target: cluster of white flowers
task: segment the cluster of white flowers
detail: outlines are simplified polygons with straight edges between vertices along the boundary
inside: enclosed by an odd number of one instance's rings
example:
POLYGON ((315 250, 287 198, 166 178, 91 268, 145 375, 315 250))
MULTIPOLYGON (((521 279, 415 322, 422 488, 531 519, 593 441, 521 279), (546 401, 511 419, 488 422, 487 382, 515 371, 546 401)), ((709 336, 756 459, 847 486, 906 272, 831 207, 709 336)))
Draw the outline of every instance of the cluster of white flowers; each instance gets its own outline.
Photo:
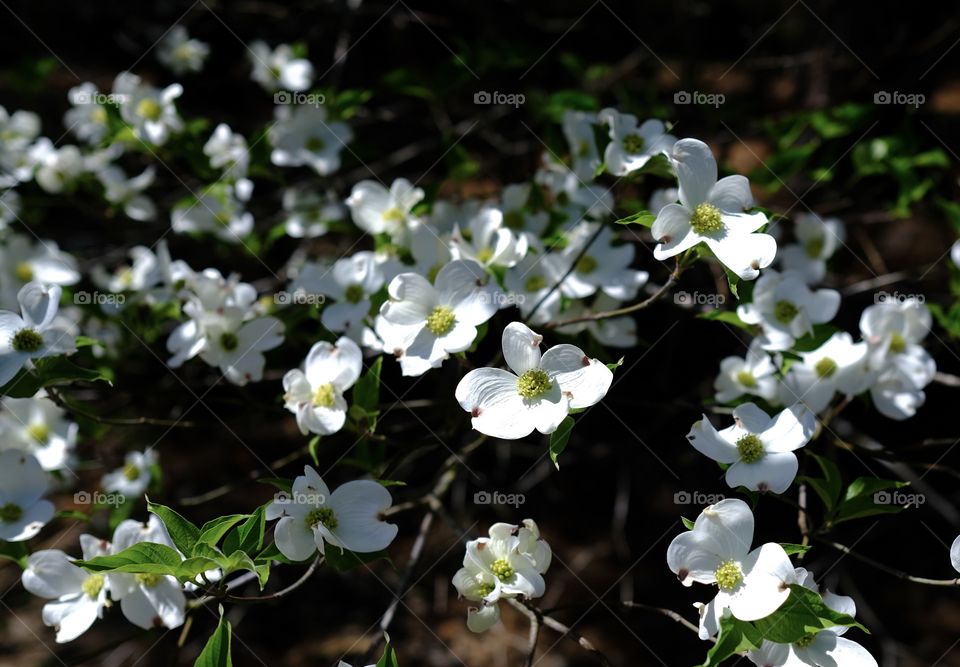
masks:
POLYGON ((57 471, 70 469, 78 434, 78 425, 66 418, 66 412, 49 398, 44 390, 40 390, 33 398, 4 398, 0 410, 0 450, 16 449, 33 454, 45 471, 57 471))
POLYGON ((532 519, 525 519, 520 526, 497 522, 489 528, 488 536, 468 541, 462 567, 454 576, 452 582, 461 597, 481 605, 468 609, 467 626, 473 632, 485 632, 500 619, 499 600, 513 598, 531 599, 541 597, 545 591, 545 582, 543 578, 552 560, 552 552, 545 540, 541 538, 538 526, 532 519))

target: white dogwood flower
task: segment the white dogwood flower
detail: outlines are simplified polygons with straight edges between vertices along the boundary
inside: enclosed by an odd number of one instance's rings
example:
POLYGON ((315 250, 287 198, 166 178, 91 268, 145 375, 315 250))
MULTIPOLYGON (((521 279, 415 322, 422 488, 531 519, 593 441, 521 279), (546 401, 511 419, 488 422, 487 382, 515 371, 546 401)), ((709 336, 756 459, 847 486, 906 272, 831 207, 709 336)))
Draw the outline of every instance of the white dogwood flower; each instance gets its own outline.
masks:
POLYGON ((593 181, 597 170, 601 164, 593 127, 598 122, 597 113, 571 110, 566 110, 563 115, 562 128, 570 149, 572 164, 572 171, 578 179, 586 183, 593 181))
POLYGON ((839 308, 841 298, 839 292, 829 289, 810 290, 800 275, 794 272, 778 272, 769 269, 757 282, 753 291, 752 302, 738 306, 737 314, 744 323, 761 326, 760 346, 769 351, 787 350, 800 338, 813 332, 813 325, 827 322, 833 319, 839 308))
POLYGON ((272 50, 263 40, 256 40, 249 45, 250 57, 253 68, 251 78, 269 92, 280 90, 299 92, 309 88, 314 75, 314 68, 308 60, 295 57, 293 50, 288 44, 281 44, 272 50))
POLYGON ((754 517, 748 505, 739 499, 725 499, 704 509, 695 522, 694 528, 675 537, 667 549, 667 564, 683 585, 690 586, 694 582, 717 586, 719 590, 715 598, 701 609, 700 637, 705 640, 717 633, 720 617, 727 611, 741 621, 754 621, 770 615, 784 603, 790 594, 789 584, 795 583, 794 568, 782 547, 775 543, 767 543, 751 551, 754 531, 754 517))
POLYGON ((331 493, 327 486, 313 468, 307 464, 304 468, 304 475, 295 477, 290 495, 281 495, 268 506, 266 512, 267 520, 279 519, 274 531, 276 545, 283 555, 295 561, 305 560, 318 551, 324 554, 326 545, 359 553, 377 552, 387 548, 397 535, 398 527, 382 520, 382 513, 392 505, 392 499, 388 490, 373 480, 356 480, 345 483, 331 493))
POLYGON ((572 269, 559 287, 563 294, 576 299, 592 296, 599 290, 618 301, 630 301, 636 297, 638 289, 647 283, 649 273, 631 268, 635 255, 635 246, 630 243, 614 244, 614 235, 609 227, 603 227, 587 250, 582 252, 601 224, 583 221, 568 233, 568 244, 556 257, 555 261, 561 275, 572 269))
POLYGON ((777 399, 777 379, 775 375, 777 367, 770 355, 762 349, 755 338, 744 357, 728 356, 721 360, 719 373, 714 382, 715 397, 718 403, 728 403, 746 394, 757 396, 774 403, 777 399))
POLYGON ((96 86, 89 82, 85 82, 68 90, 68 97, 71 107, 64 115, 63 124, 81 140, 93 145, 98 144, 106 135, 109 129, 108 124, 108 113, 106 109, 99 101, 100 94, 96 86))
POLYGON ((246 179, 241 179, 234 183, 219 182, 202 190, 196 199, 176 204, 171 212, 171 227, 174 232, 181 233, 208 232, 213 234, 222 240, 232 243, 239 243, 253 230, 254 220, 252 214, 245 210, 245 204, 251 197, 253 186, 252 182, 246 179))
POLYGON ((452 259, 470 260, 486 266, 512 267, 527 254, 528 240, 525 235, 517 236, 512 230, 505 226, 503 213, 495 208, 484 208, 462 228, 457 224, 450 237, 449 243, 452 259))
POLYGON ((815 284, 821 282, 826 274, 826 262, 843 243, 846 234, 842 222, 835 218, 823 219, 813 213, 802 213, 797 215, 793 229, 796 240, 796 244, 790 244, 782 248, 779 254, 779 259, 784 270, 798 272, 807 284, 815 284))
POLYGON ((697 139, 683 139, 676 142, 670 155, 679 180, 679 203, 666 205, 659 212, 652 226, 652 235, 660 242, 654 250, 654 257, 661 261, 704 243, 724 266, 744 280, 754 280, 759 274, 759 270, 770 265, 776 255, 777 245, 773 236, 756 231, 768 222, 763 212, 749 214, 743 212, 752 206, 753 200, 748 181, 744 176, 736 175, 717 180, 717 164, 709 147, 697 139))
POLYGON ((209 44, 190 38, 186 28, 179 24, 172 27, 157 46, 157 59, 175 74, 180 75, 190 72, 200 72, 210 51, 209 44))
POLYGON ((420 375, 432 368, 439 367, 450 354, 467 350, 476 338, 478 326, 490 319, 499 308, 488 276, 482 267, 474 262, 457 260, 449 263, 439 271, 434 285, 417 273, 402 273, 394 278, 388 286, 389 298, 381 307, 377 331, 384 339, 401 340, 402 353, 399 359, 403 375, 420 375), (393 327, 393 332, 384 331, 393 327))
POLYGON ((792 405, 772 418, 753 403, 744 403, 733 409, 734 425, 720 431, 716 430, 706 416, 694 424, 687 436, 688 441, 699 451, 717 462, 728 465, 725 477, 730 488, 742 486, 753 491, 784 493, 793 481, 798 469, 798 461, 794 451, 804 446, 813 435, 816 425, 815 415, 799 404, 792 405))
POLYGON ((19 234, 9 234, 0 248, 0 307, 15 307, 18 291, 26 284, 32 281, 47 284, 66 286, 79 282, 81 276, 75 258, 59 248, 56 242, 44 239, 35 241, 27 236, 19 234))
POLYGON ((484 368, 472 370, 462 378, 454 393, 462 408, 471 414, 473 429, 492 437, 515 439, 527 436, 535 429, 544 434, 553 433, 572 408, 587 408, 599 402, 606 394, 612 382, 613 372, 599 361, 588 357, 577 347, 565 343, 552 347, 541 356, 540 347, 542 337, 520 322, 512 322, 503 330, 502 341, 504 359, 511 370, 484 368))
POLYGON ((17 294, 21 315, 8 311, 0 311, 0 386, 6 385, 30 360, 71 353, 75 350, 75 337, 66 329, 60 327, 56 320, 62 289, 57 285, 46 285, 36 282, 30 282, 22 287, 17 294))
POLYGON ((203 147, 203 152, 209 159, 210 166, 215 169, 223 169, 227 178, 234 179, 241 179, 246 177, 249 164, 249 149, 246 139, 242 134, 233 132, 227 124, 219 123, 203 147))
POLYGON ((343 395, 358 379, 362 369, 362 352, 355 342, 347 337, 341 337, 335 346, 325 341, 318 342, 311 349, 305 361, 303 370, 295 369, 287 372, 283 378, 285 408, 296 415, 298 426, 303 434, 312 433, 326 436, 339 431, 344 425, 348 406, 343 395))
POLYGON ((54 504, 42 498, 49 486, 49 477, 35 457, 26 451, 15 449, 0 450, 0 540, 11 542, 25 541, 34 537, 54 515, 54 504))
POLYGON ((655 119, 647 120, 638 125, 638 119, 632 115, 619 113, 616 109, 606 108, 601 111, 598 116, 600 123, 607 125, 610 141, 605 148, 604 163, 607 171, 616 176, 621 176, 641 168, 654 156, 661 153, 669 153, 677 139, 668 133, 662 121, 655 119))
POLYGON ((847 332, 836 332, 816 350, 799 353, 801 359, 792 364, 780 387, 780 398, 785 403, 802 403, 811 411, 819 413, 829 405, 836 393, 850 397, 867 390, 877 376, 868 363, 866 343, 854 343, 852 338, 847 332))
POLYGON ((417 188, 406 179, 401 178, 394 181, 389 190, 376 181, 366 180, 354 185, 346 203, 357 226, 371 234, 387 233, 396 242, 402 242, 406 239, 410 227, 416 219, 412 214, 412 208, 423 199, 425 194, 421 188, 417 188))
POLYGON ((102 479, 101 485, 104 490, 110 492, 116 492, 132 499, 138 498, 144 494, 148 488, 152 478, 152 468, 158 461, 156 450, 148 449, 142 452, 136 451, 128 452, 125 456, 124 465, 120 468, 105 474, 102 479))
MULTIPOLYGON (((108 598, 109 587, 104 574, 88 572, 73 564, 70 557, 62 550, 38 550, 29 556, 22 578, 23 587, 30 593, 49 600, 43 607, 42 618, 44 624, 56 629, 56 643, 65 643, 74 640, 88 630, 98 618, 102 618, 104 609, 110 605, 108 598)), ((83 560, 87 560, 109 554, 110 544, 89 534, 81 534, 80 539, 83 560)))
POLYGON ((173 102, 183 94, 183 87, 179 84, 173 84, 161 90, 143 82, 140 77, 129 72, 121 72, 116 78, 113 85, 113 92, 120 104, 120 113, 124 121, 130 125, 136 137, 143 141, 158 145, 164 144, 172 134, 183 130, 183 123, 173 102))
POLYGON ((148 167, 139 175, 128 178, 122 169, 116 166, 110 166, 97 172, 97 176, 104 188, 104 198, 108 201, 121 207, 125 214, 133 220, 144 221, 153 219, 156 214, 156 207, 152 200, 143 193, 154 182, 155 172, 154 167, 148 167))
POLYGON ((79 426, 66 418, 66 412, 46 396, 44 391, 31 398, 3 398, 3 409, 0 413, 0 449, 14 448, 29 452, 35 456, 43 469, 49 471, 66 469, 75 449, 79 426))
POLYGON ((353 138, 353 132, 345 122, 328 120, 326 107, 318 105, 277 105, 275 109, 275 122, 268 131, 268 137, 272 146, 271 161, 274 165, 285 167, 308 166, 321 176, 330 174, 340 168, 340 153, 353 138))

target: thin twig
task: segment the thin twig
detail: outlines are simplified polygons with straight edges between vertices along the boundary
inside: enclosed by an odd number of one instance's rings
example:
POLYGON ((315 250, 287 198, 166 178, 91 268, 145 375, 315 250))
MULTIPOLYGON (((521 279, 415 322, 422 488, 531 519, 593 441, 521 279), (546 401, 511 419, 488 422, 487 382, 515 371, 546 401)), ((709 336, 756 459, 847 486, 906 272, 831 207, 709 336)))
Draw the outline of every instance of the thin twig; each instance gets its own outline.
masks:
POLYGON ((645 300, 629 306, 612 310, 585 314, 559 321, 552 321, 544 325, 544 328, 551 329, 581 322, 596 321, 630 314, 645 309, 666 295, 677 283, 681 272, 679 268, 672 272, 667 282, 652 295, 645 300))
MULTIPOLYGON (((685 618, 679 613, 669 609, 644 604, 626 600, 622 602, 623 606, 633 609, 640 609, 657 613, 667 617, 699 635, 699 627, 685 618)), ((710 640, 715 642, 715 639, 710 640)))
POLYGON ((73 414, 98 423, 108 425, 132 426, 141 425, 152 425, 170 427, 190 428, 198 426, 195 422, 180 420, 174 420, 146 417, 124 418, 116 418, 104 417, 85 411, 66 399, 56 388, 47 386, 45 390, 48 398, 61 408, 73 414))
POLYGON ((242 602, 247 603, 268 601, 279 599, 296 590, 304 584, 324 561, 324 557, 318 554, 310 566, 300 578, 288 587, 267 595, 261 596, 245 596, 225 595, 226 599, 233 602, 242 602))
POLYGON ((938 580, 914 576, 902 571, 886 565, 854 551, 845 545, 827 540, 818 538, 819 541, 874 567, 895 577, 901 579, 924 585, 949 587, 960 586, 960 578, 938 580))
POLYGON ((575 642, 586 651, 590 653, 605 667, 612 667, 612 662, 588 640, 572 628, 548 615, 531 603, 513 598, 507 598, 508 603, 526 613, 525 609, 535 614, 540 624, 552 629, 575 642))

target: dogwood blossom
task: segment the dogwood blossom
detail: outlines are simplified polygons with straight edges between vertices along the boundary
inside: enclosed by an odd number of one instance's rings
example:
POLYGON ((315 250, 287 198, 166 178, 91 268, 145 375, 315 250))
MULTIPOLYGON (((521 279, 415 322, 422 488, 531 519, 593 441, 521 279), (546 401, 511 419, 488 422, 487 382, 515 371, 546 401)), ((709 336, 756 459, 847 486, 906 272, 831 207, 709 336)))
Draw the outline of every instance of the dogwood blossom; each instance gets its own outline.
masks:
POLYGON ((562 292, 557 286, 563 276, 561 263, 555 254, 537 254, 529 253, 519 263, 507 271, 504 280, 506 286, 514 297, 523 318, 533 324, 543 324, 556 318, 560 314, 562 292))
POLYGON ((249 150, 247 142, 243 135, 233 132, 227 124, 219 123, 203 147, 203 152, 209 158, 210 166, 215 169, 224 169, 225 176, 231 179, 242 179, 246 177, 249 164, 249 150))
POLYGON ((353 140, 353 132, 347 124, 339 121, 329 121, 326 108, 319 105, 278 105, 275 109, 275 122, 268 131, 268 137, 272 146, 271 161, 274 165, 286 167, 309 166, 319 175, 328 175, 340 168, 340 154, 347 144, 353 140))
POLYGON ((560 285, 562 293, 573 298, 583 298, 591 296, 599 290, 618 301, 629 301, 636 297, 638 289, 646 283, 649 277, 649 273, 630 268, 635 256, 635 246, 629 242, 615 246, 613 232, 607 227, 601 228, 593 243, 586 247, 589 240, 594 237, 600 223, 582 222, 568 234, 568 245, 557 255, 556 262, 561 274, 569 273, 560 285))
POLYGON ((156 215, 156 207, 151 199, 142 193, 154 182, 155 174, 153 167, 148 167, 138 176, 128 178, 121 168, 115 166, 111 166, 97 172, 97 177, 105 189, 104 198, 108 201, 121 207, 125 214, 133 220, 143 221, 153 219, 156 215))
POLYGON ((68 90, 68 97, 71 107, 64 115, 63 124, 81 140, 94 145, 99 143, 106 135, 109 129, 108 122, 109 115, 105 107, 97 101, 100 94, 96 86, 89 82, 85 82, 68 90))
POLYGON ((778 256, 784 271, 797 271, 808 285, 821 282, 826 274, 826 262, 843 243, 845 238, 843 223, 835 218, 823 219, 814 214, 801 213, 797 215, 793 230, 797 242, 783 247, 778 256))
POLYGON ((662 121, 655 119, 647 120, 638 125, 638 118, 629 114, 623 114, 612 108, 605 108, 598 115, 599 122, 608 126, 609 142, 606 147, 604 155, 604 164, 607 171, 616 176, 621 176, 641 168, 656 154, 669 153, 677 139, 668 133, 662 121))
POLYGON ((493 289, 483 268, 474 262, 457 260, 449 263, 439 271, 434 284, 417 273, 403 273, 395 277, 388 286, 389 300, 382 305, 376 330, 380 337, 400 341, 398 358, 404 376, 419 376, 431 368, 439 367, 450 354, 467 350, 477 336, 477 326, 489 320, 498 308, 493 289))
POLYGON ((727 611, 741 621, 754 621, 770 615, 784 603, 790 594, 789 584, 795 583, 794 568, 782 547, 775 543, 767 543, 751 551, 754 531, 754 517, 748 505, 739 499, 725 499, 704 509, 695 521, 694 528, 675 537, 667 549, 667 564, 683 585, 690 586, 693 582, 718 586, 716 597, 701 608, 700 639, 707 639, 718 632, 720 619, 727 611))
POLYGON ((596 144, 593 127, 598 121, 597 114, 583 111, 565 110, 563 117, 562 128, 570 149, 573 173, 581 180, 588 183, 594 180, 596 171, 601 164, 599 153, 596 144))
POLYGON ((43 138, 31 147, 31 159, 36 166, 35 181, 44 190, 48 193, 55 194, 72 190, 77 180, 86 171, 86 164, 83 156, 78 147, 71 145, 55 147, 49 139, 43 138))
POLYGON ((483 368, 472 370, 462 378, 455 391, 455 395, 462 408, 471 414, 473 429, 492 437, 515 439, 527 436, 535 429, 544 434, 553 433, 572 408, 587 408, 599 402, 606 394, 612 382, 613 372, 599 361, 588 357, 577 347, 565 343, 552 347, 541 356, 540 347, 543 338, 522 323, 514 322, 505 327, 502 337, 503 356, 510 370, 483 368))
POLYGON ((392 505, 392 499, 388 490, 373 480, 356 480, 345 483, 331 493, 327 486, 313 468, 307 464, 304 468, 304 475, 295 477, 290 495, 280 494, 266 509, 266 520, 279 519, 274 530, 274 539, 281 553, 292 560, 302 561, 319 551, 323 555, 326 545, 359 553, 370 553, 386 549, 397 535, 398 527, 382 520, 382 513, 392 505))
POLYGON ((323 295, 336 303, 326 303, 321 314, 321 323, 333 332, 344 332, 355 341, 362 342, 371 305, 370 297, 382 288, 385 281, 380 259, 372 251, 360 251, 351 256, 337 260, 332 266, 326 267, 315 264, 306 264, 289 287, 295 295, 301 292, 323 295))
POLYGON ((531 519, 525 519, 521 526, 504 523, 497 523, 491 526, 487 536, 468 541, 462 568, 455 573, 452 582, 459 595, 470 601, 481 603, 480 608, 469 608, 467 618, 467 625, 470 630, 477 633, 486 631, 496 623, 500 616, 498 603, 499 599, 520 597, 530 599, 542 596, 545 591, 545 583, 542 575, 546 573, 552 559, 552 552, 546 541, 541 538, 537 524, 531 519))
POLYGON ((775 375, 777 368, 771 356, 763 350, 755 339, 750 345, 745 357, 729 356, 720 361, 720 371, 714 382, 715 397, 718 403, 728 403, 746 394, 758 396, 769 402, 776 402, 778 392, 778 382, 775 375))
POLYGON ((40 118, 35 112, 20 110, 10 113, 0 105, 0 134, 4 139, 0 144, 0 187, 11 187, 18 182, 31 180, 33 171, 33 163, 29 156, 29 149, 41 130, 40 118))
MULTIPOLYGON (((186 600, 180 584, 173 576, 148 573, 140 574, 109 572, 106 576, 111 598, 120 603, 122 613, 131 623, 146 630, 158 627, 175 628, 183 624, 185 617, 186 600)), ((118 553, 138 543, 147 542, 164 545, 172 549, 176 548, 165 526, 155 515, 151 515, 146 523, 133 520, 124 520, 117 527, 112 538, 112 553, 118 553)))
POLYGON ((470 260, 482 265, 508 267, 514 266, 527 253, 528 243, 526 236, 517 236, 512 230, 505 226, 503 212, 494 208, 486 208, 471 219, 463 229, 457 224, 449 240, 452 258, 457 259, 470 260))
POLYGON ((286 44, 281 44, 272 50, 263 40, 256 40, 249 45, 250 57, 253 68, 251 78, 269 92, 280 90, 299 92, 305 90, 310 87, 314 73, 313 65, 307 60, 295 57, 292 47, 286 44))
MULTIPOLYGON (((110 604, 108 594, 110 589, 105 574, 87 572, 71 562, 71 558, 61 550, 50 549, 36 551, 29 556, 22 578, 23 587, 30 593, 51 600, 43 605, 42 618, 44 624, 55 629, 57 643, 65 643, 74 640, 88 630, 110 604)), ((110 544, 89 534, 81 534, 80 539, 83 560, 87 560, 110 554, 110 544)))
POLYGON ((179 84, 173 84, 161 90, 143 82, 140 77, 129 72, 122 72, 116 78, 113 85, 113 93, 120 104, 120 113, 124 121, 130 125, 136 137, 143 141, 158 145, 164 145, 171 135, 183 130, 183 123, 173 102, 183 94, 183 87, 179 84))
POLYGON ((836 315, 840 304, 840 293, 831 289, 810 290, 800 275, 794 272, 778 272, 768 269, 754 286, 752 302, 738 306, 737 314, 746 324, 759 325, 761 329, 760 346, 767 351, 787 350, 800 338, 813 332, 813 325, 828 322, 836 315))
POLYGON ((195 200, 181 203, 175 206, 171 212, 171 228, 178 233, 208 232, 227 242, 238 243, 252 231, 254 222, 252 214, 244 209, 252 193, 253 183, 246 179, 241 179, 235 183, 219 182, 204 189, 195 200))
POLYGON ((756 231, 768 222, 763 212, 749 214, 743 212, 752 206, 753 200, 748 181, 745 177, 736 175, 717 180, 717 164, 709 147, 697 139, 681 139, 674 144, 670 157, 678 176, 679 186, 679 203, 666 205, 659 212, 652 226, 652 235, 660 242, 654 250, 654 257, 661 261, 704 243, 723 265, 744 280, 754 280, 759 274, 759 270, 768 267, 776 256, 777 244, 772 236, 756 231))
POLYGON ((411 211, 425 196, 424 191, 402 178, 394 181, 389 190, 376 181, 365 180, 354 185, 346 202, 356 225, 368 233, 375 234, 387 233, 397 243, 405 241, 412 225, 416 220, 411 211))
POLYGON ((820 412, 828 406, 837 392, 847 396, 854 396, 866 390, 876 378, 867 361, 867 347, 865 343, 854 343, 851 336, 845 332, 837 332, 818 348, 809 352, 800 352, 801 360, 792 364, 780 387, 780 396, 784 403, 799 402, 814 412, 820 412))
MULTIPOLYGON (((868 651, 859 644, 843 637, 849 628, 845 626, 833 626, 807 635, 792 644, 778 644, 765 639, 759 649, 748 651, 747 658, 760 667, 877 667, 877 662, 868 651)), ((828 591, 822 594, 823 603, 833 610, 851 617, 855 616, 856 606, 853 598, 837 595, 828 591)), ((798 583, 811 590, 819 592, 812 574, 803 568, 796 568, 795 575, 798 583)))
POLYGON ((158 457, 155 449, 147 449, 142 452, 134 451, 126 453, 124 465, 120 468, 105 474, 102 479, 101 485, 105 491, 120 493, 128 498, 135 499, 143 495, 149 487, 153 473, 152 468, 158 463, 158 457))
POLYGON ((794 451, 804 446, 813 435, 816 425, 815 415, 800 404, 792 405, 772 418, 753 403, 744 403, 733 409, 734 425, 718 432, 704 414, 702 419, 694 424, 687 436, 688 441, 700 452, 718 462, 729 466, 724 477, 731 488, 743 486, 750 490, 779 493, 786 491, 795 478, 798 468, 798 461, 794 451))
POLYGON ((285 408, 296 415, 298 427, 305 436, 308 432, 326 436, 339 431, 344 425, 348 406, 343 395, 359 378, 362 368, 362 352, 355 342, 347 337, 341 337, 335 346, 325 341, 318 342, 311 349, 305 361, 303 370, 295 369, 287 372, 283 378, 285 408))
MULTIPOLYGON (((568 335, 573 335, 582 331, 586 331, 596 340, 605 346, 621 348, 631 348, 637 346, 637 327, 636 320, 628 315, 620 317, 606 317, 602 319, 577 322, 557 327, 557 332, 568 335)), ((581 300, 572 301, 563 312, 564 318, 574 318, 599 313, 604 313, 619 307, 621 302, 608 296, 603 292, 599 292, 594 300, 589 304, 581 300)))
POLYGON ((49 486, 49 477, 35 457, 26 451, 15 449, 0 450, 0 540, 11 542, 25 541, 33 538, 54 515, 54 504, 42 498, 49 486))
POLYGON ((186 28, 179 24, 172 27, 157 46, 157 56, 158 60, 176 74, 180 75, 190 72, 200 72, 210 51, 209 45, 196 39, 190 38, 186 28))
POLYGON ((2 404, 3 409, 0 413, 0 449, 19 449, 30 453, 35 456, 43 469, 47 471, 66 469, 75 449, 79 425, 66 419, 66 412, 46 396, 44 391, 31 398, 4 398, 2 404))
POLYGON ((0 311, 0 387, 10 381, 31 360, 75 352, 75 337, 55 322, 62 289, 57 285, 46 285, 36 282, 29 282, 17 294, 21 315, 8 311, 0 311))

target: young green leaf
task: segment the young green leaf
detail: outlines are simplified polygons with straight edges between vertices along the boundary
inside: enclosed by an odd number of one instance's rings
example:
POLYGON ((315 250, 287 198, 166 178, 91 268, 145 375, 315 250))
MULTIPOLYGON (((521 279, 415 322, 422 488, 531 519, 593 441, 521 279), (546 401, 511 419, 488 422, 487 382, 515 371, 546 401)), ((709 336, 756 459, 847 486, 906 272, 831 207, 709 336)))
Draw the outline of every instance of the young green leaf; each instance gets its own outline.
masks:
POLYGON ((232 667, 231 644, 231 626, 225 617, 221 605, 220 610, 220 619, 217 627, 209 639, 195 662, 193 667, 232 667))
POLYGON ((164 524, 176 547, 184 554, 188 554, 192 552, 193 547, 200 535, 200 529, 195 525, 171 508, 150 502, 148 497, 147 502, 147 510, 158 517, 164 524))
POLYGON ((564 451, 568 443, 574 425, 574 421, 572 417, 567 416, 560 424, 558 428, 550 436, 549 451, 550 457, 557 469, 559 469, 558 458, 560 454, 564 451))

